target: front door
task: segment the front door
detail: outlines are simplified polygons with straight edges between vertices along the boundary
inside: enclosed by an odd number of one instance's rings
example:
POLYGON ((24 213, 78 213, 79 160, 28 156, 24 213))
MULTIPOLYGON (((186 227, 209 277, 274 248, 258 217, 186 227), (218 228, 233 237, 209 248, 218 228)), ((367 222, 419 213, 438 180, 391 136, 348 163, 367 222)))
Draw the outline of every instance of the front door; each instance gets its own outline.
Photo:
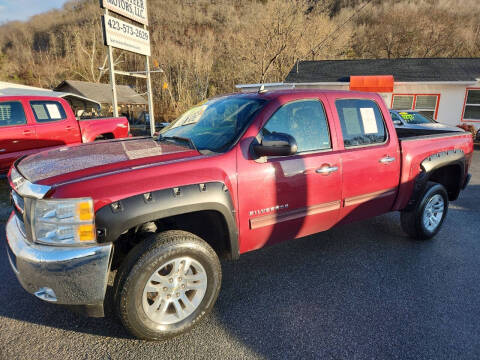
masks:
POLYGON ((267 157, 263 162, 256 158, 245 148, 250 146, 252 140, 244 142, 238 152, 238 185, 241 237, 240 252, 256 249, 268 244, 307 235, 330 228, 338 221, 341 196, 342 168, 337 151, 335 142, 331 140, 330 131, 322 97, 292 101, 280 106, 261 129, 257 139, 264 134, 273 132, 286 133, 294 137, 298 146, 297 154, 284 157, 267 157))

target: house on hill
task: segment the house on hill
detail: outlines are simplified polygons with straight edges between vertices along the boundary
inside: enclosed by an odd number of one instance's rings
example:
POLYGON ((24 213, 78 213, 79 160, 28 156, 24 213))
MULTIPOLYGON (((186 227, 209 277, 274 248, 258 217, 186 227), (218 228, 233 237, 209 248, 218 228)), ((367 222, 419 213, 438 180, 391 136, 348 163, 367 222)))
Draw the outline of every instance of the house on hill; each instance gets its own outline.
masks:
MULTIPOLYGON (((401 110, 416 110, 428 115, 440 122, 453 126, 464 123, 480 126, 480 58, 431 58, 419 59, 410 58, 406 59, 377 59, 301 61, 294 65, 283 83, 264 84, 265 89, 294 88, 316 88, 342 90, 354 90, 378 92, 390 108, 401 110)), ((236 85, 242 91, 253 91, 259 89, 261 84, 236 85)))

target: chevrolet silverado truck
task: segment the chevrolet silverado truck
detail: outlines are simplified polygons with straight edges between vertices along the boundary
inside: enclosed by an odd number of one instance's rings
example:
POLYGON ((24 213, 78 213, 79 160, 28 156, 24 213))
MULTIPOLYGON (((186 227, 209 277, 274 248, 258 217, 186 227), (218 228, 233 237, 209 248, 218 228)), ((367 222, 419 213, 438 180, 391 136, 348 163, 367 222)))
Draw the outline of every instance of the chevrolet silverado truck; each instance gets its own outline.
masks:
POLYGON ((99 119, 77 120, 68 102, 62 98, 42 96, 0 96, 0 173, 7 172, 14 161, 22 156, 38 152, 55 146, 89 142, 99 140, 128 137, 129 127, 127 118, 105 118, 99 119))
POLYGON ((69 305, 91 316, 102 316, 109 275, 114 273, 111 302, 124 325, 134 336, 144 339, 164 339, 187 331, 212 309, 219 293, 222 277, 220 258, 237 259, 240 254, 282 241, 325 231, 335 226, 395 211, 401 211, 401 225, 408 235, 419 240, 430 239, 439 231, 447 214, 448 206, 468 183, 473 147, 471 134, 457 132, 395 130, 389 112, 379 94, 342 91, 283 90, 277 91, 228 95, 212 99, 189 110, 163 130, 157 138, 135 138, 69 146, 46 151, 17 160, 9 174, 14 209, 6 226, 8 254, 13 271, 26 291, 47 302, 69 305))

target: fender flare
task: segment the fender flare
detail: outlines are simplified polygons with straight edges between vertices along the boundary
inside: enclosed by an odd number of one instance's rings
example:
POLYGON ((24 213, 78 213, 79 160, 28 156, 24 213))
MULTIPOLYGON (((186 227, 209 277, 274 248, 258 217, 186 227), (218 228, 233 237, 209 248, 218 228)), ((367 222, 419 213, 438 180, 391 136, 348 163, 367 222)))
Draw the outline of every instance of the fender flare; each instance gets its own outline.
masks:
POLYGON ((235 210, 228 187, 220 182, 210 182, 183 186, 144 193, 123 199, 98 209, 95 216, 98 242, 115 242, 125 231, 145 223, 173 216, 208 210, 215 211, 221 214, 226 224, 228 236, 228 243, 232 259, 236 259, 239 255, 238 232, 235 215, 235 210))
POLYGON ((462 177, 458 183, 458 187, 453 200, 457 198, 465 179, 465 167, 466 159, 463 150, 460 149, 456 150, 449 150, 430 155, 422 161, 420 165, 422 170, 416 177, 414 181, 414 189, 406 207, 404 210, 412 210, 420 199, 429 180, 434 171, 443 167, 453 165, 458 165, 460 168, 462 177))

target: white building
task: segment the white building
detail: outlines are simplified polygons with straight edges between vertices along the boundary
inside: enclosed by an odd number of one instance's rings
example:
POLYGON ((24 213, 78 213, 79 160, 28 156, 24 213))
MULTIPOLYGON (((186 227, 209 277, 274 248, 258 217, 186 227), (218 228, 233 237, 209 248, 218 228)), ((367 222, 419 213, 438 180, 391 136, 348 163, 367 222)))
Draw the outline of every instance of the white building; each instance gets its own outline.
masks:
MULTIPOLYGON (((301 61, 293 66, 284 83, 264 84, 266 89, 273 89, 289 87, 294 88, 312 88, 371 91, 380 93, 390 108, 401 110, 417 110, 429 115, 438 121, 453 126, 465 123, 473 125, 478 129, 480 125, 480 58, 450 58, 410 59, 384 59, 301 61)), ((250 91, 258 89, 262 84, 237 85, 241 91, 250 91)))

